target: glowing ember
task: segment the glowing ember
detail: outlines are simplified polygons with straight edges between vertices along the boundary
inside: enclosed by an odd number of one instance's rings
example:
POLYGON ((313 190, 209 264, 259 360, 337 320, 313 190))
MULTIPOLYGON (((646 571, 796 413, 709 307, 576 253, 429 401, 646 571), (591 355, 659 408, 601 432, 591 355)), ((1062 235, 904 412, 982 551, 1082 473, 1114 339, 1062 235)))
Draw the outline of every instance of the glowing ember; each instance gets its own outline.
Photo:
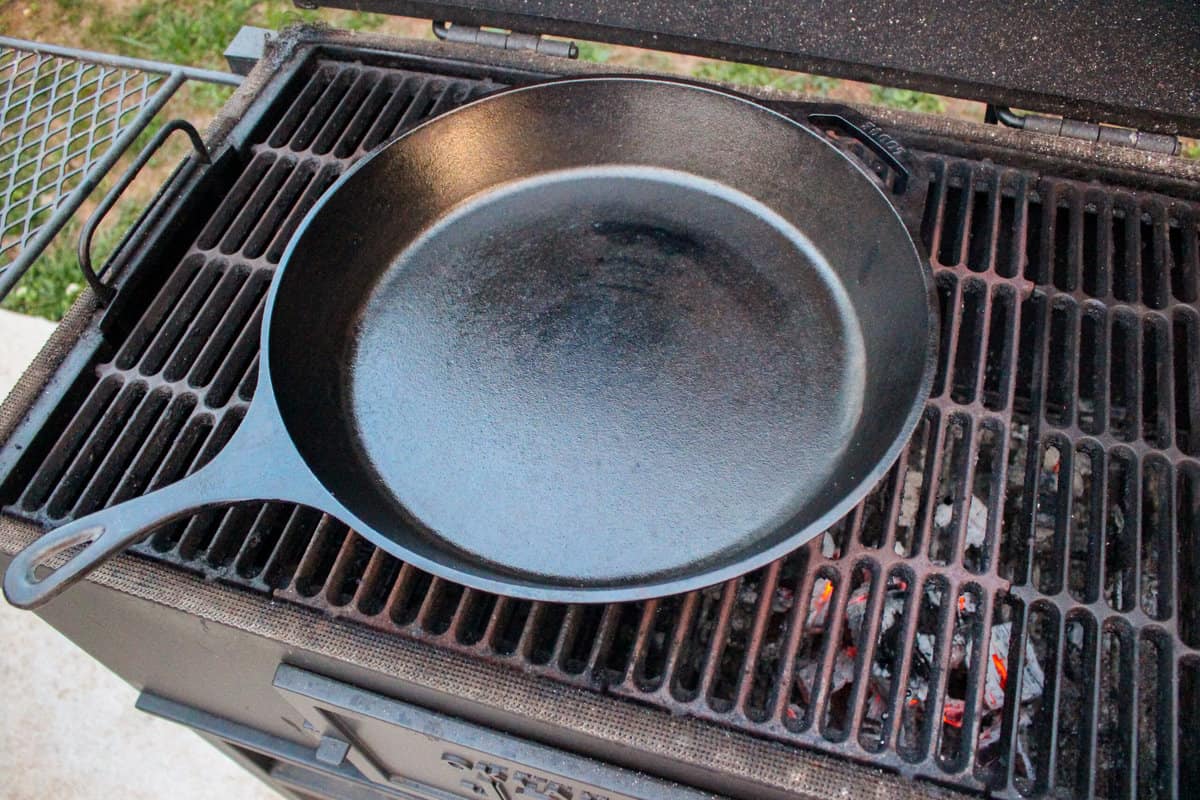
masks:
POLYGON ((1001 688, 1006 688, 1007 678, 1007 671, 1004 660, 1000 656, 999 654, 993 653, 992 658, 993 663, 999 676, 1001 688))
POLYGON ((946 704, 944 708, 943 719, 944 723, 956 728, 961 728, 963 723, 963 718, 965 710, 965 705, 964 701, 954 698, 947 698, 946 704))
POLYGON ((826 578, 819 578, 813 584, 809 610, 807 617, 807 628, 810 630, 823 629, 827 621, 831 598, 834 592, 834 583, 826 578))

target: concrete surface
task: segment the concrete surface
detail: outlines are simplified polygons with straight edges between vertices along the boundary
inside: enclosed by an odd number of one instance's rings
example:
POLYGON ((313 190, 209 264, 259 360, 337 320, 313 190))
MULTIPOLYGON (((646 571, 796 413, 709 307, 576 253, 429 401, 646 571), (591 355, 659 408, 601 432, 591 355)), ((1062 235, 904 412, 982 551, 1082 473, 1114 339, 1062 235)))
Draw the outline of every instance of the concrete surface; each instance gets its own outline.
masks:
MULTIPOLYGON (((279 796, 188 730, 134 710, 137 692, 31 613, 19 611, 0 601, 0 755, 0 798, 7 800, 79 800, 94 798, 197 800, 279 800, 279 796)), ((52 323, 0 310, 0 396, 5 396, 53 329, 52 323)))

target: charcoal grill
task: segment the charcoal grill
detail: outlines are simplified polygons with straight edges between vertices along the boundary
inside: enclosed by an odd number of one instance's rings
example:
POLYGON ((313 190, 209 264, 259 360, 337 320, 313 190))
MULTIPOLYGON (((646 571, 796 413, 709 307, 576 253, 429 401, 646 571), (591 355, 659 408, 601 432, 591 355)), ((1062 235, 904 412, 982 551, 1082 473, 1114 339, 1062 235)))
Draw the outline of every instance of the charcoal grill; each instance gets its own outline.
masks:
MULTIPOLYGON (((724 794, 738 797, 849 796, 1182 797, 1200 773, 1188 750, 1200 744, 1200 222, 1200 169, 1162 156, 877 110, 873 115, 913 149, 928 175, 920 234, 934 267, 943 329, 935 385, 917 434, 885 480, 854 511, 807 547, 738 580, 682 596, 610 606, 562 606, 494 597, 429 576, 379 551, 336 521, 298 506, 238 505, 165 527, 41 613, 46 619, 142 689, 142 708, 190 725, 295 797, 430 796, 429 789, 564 798, 724 794), (442 745, 404 759, 414 733, 436 732, 442 745)), ((281 38, 219 118, 213 135, 226 143, 209 168, 182 167, 141 226, 142 244, 110 266, 119 291, 104 311, 88 296, 74 309, 3 411, 0 543, 11 553, 47 528, 179 478, 207 462, 236 429, 253 391, 264 292, 292 231, 323 190, 356 158, 407 127, 492 90, 588 67, 542 56, 301 30, 281 38)), ((888 169, 858 142, 829 134, 889 180, 888 169)))

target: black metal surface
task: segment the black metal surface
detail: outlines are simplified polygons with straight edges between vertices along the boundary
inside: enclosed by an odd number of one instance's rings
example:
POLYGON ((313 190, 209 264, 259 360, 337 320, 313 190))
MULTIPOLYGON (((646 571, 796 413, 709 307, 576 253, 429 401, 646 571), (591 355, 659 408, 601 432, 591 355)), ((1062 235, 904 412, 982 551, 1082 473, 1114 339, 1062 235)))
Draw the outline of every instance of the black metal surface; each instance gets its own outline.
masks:
MULTIPOLYGON (((884 483, 826 535, 779 562, 714 590, 638 603, 591 607, 513 601, 463 588, 399 562, 326 516, 282 504, 245 504, 160 529, 135 551, 151 560, 354 621, 382 632, 589 689, 791 744, 994 796, 1181 797, 1200 777, 1186 753, 1200 743, 1200 637, 1196 540, 1200 525, 1200 307, 1200 205, 1119 182, 1097 168, 1075 181, 1041 169, 1026 155, 991 151, 989 160, 921 153, 929 174, 922 231, 933 261, 944 319, 938 371, 925 422, 884 483), (1031 652, 1043 670, 1043 692, 1025 703, 1015 701, 1031 652), (986 696, 997 655, 1011 677, 1002 698, 986 696), (972 505, 983 509, 982 544, 969 534, 972 505), (991 630, 1008 623, 1009 645, 991 630)), ((265 286, 292 229, 341 167, 402 126, 496 86, 467 79, 412 73, 356 54, 362 65, 314 56, 284 65, 270 102, 256 108, 243 163, 211 197, 177 254, 144 264, 144 283, 121 291, 105 323, 120 334, 77 374, 63 371, 57 404, 28 423, 21 454, 0 450, 6 511, 49 527, 167 482, 209 460, 238 425, 252 391, 265 286)))
POLYGON ((1075 120, 1017 113, 1005 106, 989 105, 985 117, 990 124, 998 122, 1010 127, 1058 136, 1065 136, 1091 142, 1171 155, 1179 155, 1182 145, 1178 138, 1172 135, 1154 133, 1075 120))
POLYGON ((363 800, 395 799, 395 794, 387 790, 375 791, 368 780, 349 763, 330 764, 319 760, 315 749, 212 714, 200 709, 147 692, 141 692, 136 704, 138 710, 186 727, 220 749, 233 748, 232 755, 258 777, 284 796, 306 800, 312 797, 363 800), (325 792, 315 792, 316 782, 299 783, 295 778, 305 775, 323 778, 325 792), (291 795, 289 789, 308 790, 302 795, 291 795))
POLYGON ((246 420, 210 466, 185 480, 70 522, 19 553, 4 578, 5 596, 20 608, 40 605, 156 527, 219 504, 258 499, 305 504, 341 520, 392 554, 454 581, 505 595, 568 602, 609 602, 682 592, 740 575, 801 545, 845 513, 887 471, 916 425, 932 377, 936 332, 930 275, 884 191, 822 136, 740 96, 659 79, 585 78, 510 90, 440 118, 365 159, 330 189, 298 229, 266 300, 262 349, 270 355, 246 420), (33 568, 80 544, 85 546, 40 581, 33 568))
POLYGON ((465 790, 465 796, 572 798, 603 800, 719 800, 714 795, 617 767, 443 715, 284 663, 276 672, 273 684, 302 717, 308 736, 330 744, 339 765, 343 758, 376 784, 415 791, 431 798, 453 796, 465 790))
POLYGON ((1195 3, 1158 0, 1152 2, 996 3, 948 4, 937 0, 890 0, 863 6, 830 0, 771 0, 733 6, 720 0, 681 3, 677 0, 579 3, 561 0, 472 0, 468 2, 429 2, 425 0, 313 0, 318 5, 450 21, 684 52, 918 89, 1080 119, 1195 136, 1200 132, 1200 10, 1195 3))

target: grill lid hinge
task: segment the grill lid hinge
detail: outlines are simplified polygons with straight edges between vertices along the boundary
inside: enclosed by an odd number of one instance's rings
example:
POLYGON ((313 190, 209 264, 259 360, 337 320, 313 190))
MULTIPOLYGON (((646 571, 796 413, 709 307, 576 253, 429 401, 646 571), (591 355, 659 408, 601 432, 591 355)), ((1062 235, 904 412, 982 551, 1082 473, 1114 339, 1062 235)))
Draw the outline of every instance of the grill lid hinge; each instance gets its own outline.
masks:
POLYGON ((1179 140, 1175 135, 1149 132, 1106 124, 1101 124, 1072 119, 1030 114, 1018 114, 1008 107, 988 104, 984 122, 992 124, 999 123, 1009 127, 1057 136, 1061 136, 1105 144, 1170 155, 1178 155, 1182 147, 1179 140))
POLYGON ((573 41, 547 38, 542 35, 507 31, 435 20, 432 24, 433 31, 437 38, 444 41, 480 45, 505 50, 523 50, 532 51, 547 55, 574 59, 578 57, 578 47, 573 41))

